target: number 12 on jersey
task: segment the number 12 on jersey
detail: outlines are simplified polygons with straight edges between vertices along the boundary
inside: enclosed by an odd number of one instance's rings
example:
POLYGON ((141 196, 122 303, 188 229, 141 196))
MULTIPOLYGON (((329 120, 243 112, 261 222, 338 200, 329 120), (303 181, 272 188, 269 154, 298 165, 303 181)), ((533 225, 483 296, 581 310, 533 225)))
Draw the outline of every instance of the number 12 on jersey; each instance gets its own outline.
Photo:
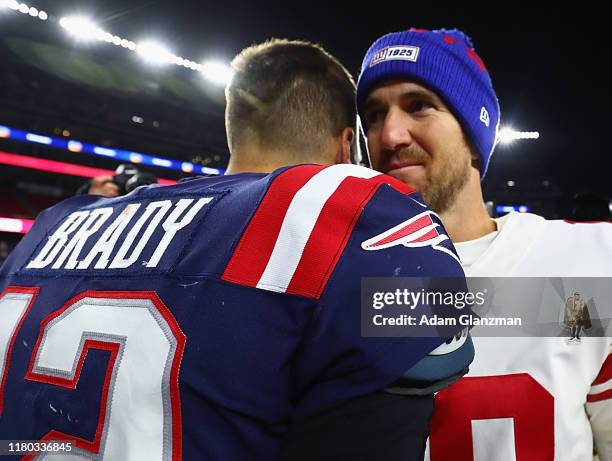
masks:
MULTIPOLYGON (((85 291, 71 299, 62 306, 43 319, 26 374, 23 379, 72 389, 77 387, 84 362, 90 349, 107 350, 110 354, 105 376, 94 440, 88 440, 53 430, 43 435, 40 440, 76 441, 70 456, 71 460, 90 460, 93 452, 103 461, 120 459, 177 461, 181 459, 181 418, 178 373, 185 345, 185 337, 171 313, 155 292, 126 291, 122 292, 108 292, 85 291)), ((9 287, 0 296, 0 418, 2 418, 4 402, 12 396, 4 394, 15 340, 39 293, 37 288, 25 287, 9 287)), ((34 454, 30 454, 25 460, 34 459, 34 454)))

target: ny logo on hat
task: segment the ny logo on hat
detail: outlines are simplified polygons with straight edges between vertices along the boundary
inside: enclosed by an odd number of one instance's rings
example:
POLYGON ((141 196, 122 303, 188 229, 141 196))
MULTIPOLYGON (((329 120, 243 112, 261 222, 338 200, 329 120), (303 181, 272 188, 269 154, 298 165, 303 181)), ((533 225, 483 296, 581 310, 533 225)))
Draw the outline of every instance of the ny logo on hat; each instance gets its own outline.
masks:
POLYGON ((484 123, 486 127, 489 127, 490 123, 490 117, 488 112, 484 106, 481 108, 480 117, 480 121, 484 123))
POLYGON ((377 51, 372 57, 369 67, 372 67, 384 61, 395 60, 400 60, 417 62, 417 60, 420 48, 415 46, 390 46, 377 51))

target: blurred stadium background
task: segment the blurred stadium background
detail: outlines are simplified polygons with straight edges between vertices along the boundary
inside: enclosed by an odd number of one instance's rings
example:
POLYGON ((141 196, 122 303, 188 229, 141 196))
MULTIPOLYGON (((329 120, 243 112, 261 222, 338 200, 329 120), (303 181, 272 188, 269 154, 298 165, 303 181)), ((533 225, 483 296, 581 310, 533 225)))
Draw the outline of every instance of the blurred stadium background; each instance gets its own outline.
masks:
POLYGON ((0 262, 8 255, 41 210, 75 193, 87 179, 102 173, 111 174, 118 164, 131 162, 168 183, 197 174, 222 174, 228 158, 223 121, 223 86, 229 77, 227 63, 242 47, 271 36, 308 39, 323 44, 357 76, 362 55, 372 40, 382 33, 414 25, 422 27, 459 26, 471 35, 491 72, 502 106, 502 125, 524 130, 526 139, 499 145, 484 186, 491 215, 500 215, 511 209, 536 212, 550 218, 574 218, 575 195, 581 193, 582 206, 612 209, 610 172, 608 92, 602 76, 587 67, 600 33, 594 27, 579 40, 557 32, 559 25, 568 26, 562 16, 544 26, 535 19, 520 22, 515 11, 493 29, 484 17, 437 7, 393 16, 377 10, 357 13, 339 5, 319 9, 302 5, 233 5, 210 7, 199 2, 170 3, 156 2, 81 2, 0 0, 0 262), (215 48, 203 40, 202 29, 223 43, 209 60, 197 54, 215 48), (178 37, 172 44, 154 43, 156 28, 178 37))

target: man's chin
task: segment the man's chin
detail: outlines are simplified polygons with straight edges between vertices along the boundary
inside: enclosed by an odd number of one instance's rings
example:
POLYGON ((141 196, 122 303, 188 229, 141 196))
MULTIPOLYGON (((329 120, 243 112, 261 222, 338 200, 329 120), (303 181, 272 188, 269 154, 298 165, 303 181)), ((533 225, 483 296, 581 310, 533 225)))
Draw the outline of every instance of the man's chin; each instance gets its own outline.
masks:
POLYGON ((420 192, 425 188, 427 183, 426 171, 425 167, 418 165, 414 165, 412 166, 408 166, 391 170, 387 172, 388 175, 397 179, 414 189, 420 192))

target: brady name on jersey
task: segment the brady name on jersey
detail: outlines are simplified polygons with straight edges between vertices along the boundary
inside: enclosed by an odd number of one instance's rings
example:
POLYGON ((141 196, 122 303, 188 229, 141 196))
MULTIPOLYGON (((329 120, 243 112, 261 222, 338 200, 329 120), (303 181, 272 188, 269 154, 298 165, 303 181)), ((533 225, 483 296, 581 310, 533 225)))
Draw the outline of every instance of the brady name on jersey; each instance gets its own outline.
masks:
POLYGON ((26 269, 89 269, 95 259, 99 258, 92 267, 96 269, 124 269, 130 267, 142 256, 148 258, 142 263, 146 267, 156 267, 179 230, 190 224, 201 209, 214 198, 206 197, 197 199, 159 200, 150 202, 143 207, 141 203, 133 203, 110 207, 97 208, 71 213, 51 236, 35 258, 26 265, 26 269), (154 252, 148 255, 142 255, 144 249, 155 234, 157 239, 154 252), (94 244, 87 254, 80 255, 88 241, 94 244), (142 233, 137 242, 136 237, 142 233), (156 232, 158 228, 164 232, 156 232), (116 244, 121 239, 121 245, 116 244))

